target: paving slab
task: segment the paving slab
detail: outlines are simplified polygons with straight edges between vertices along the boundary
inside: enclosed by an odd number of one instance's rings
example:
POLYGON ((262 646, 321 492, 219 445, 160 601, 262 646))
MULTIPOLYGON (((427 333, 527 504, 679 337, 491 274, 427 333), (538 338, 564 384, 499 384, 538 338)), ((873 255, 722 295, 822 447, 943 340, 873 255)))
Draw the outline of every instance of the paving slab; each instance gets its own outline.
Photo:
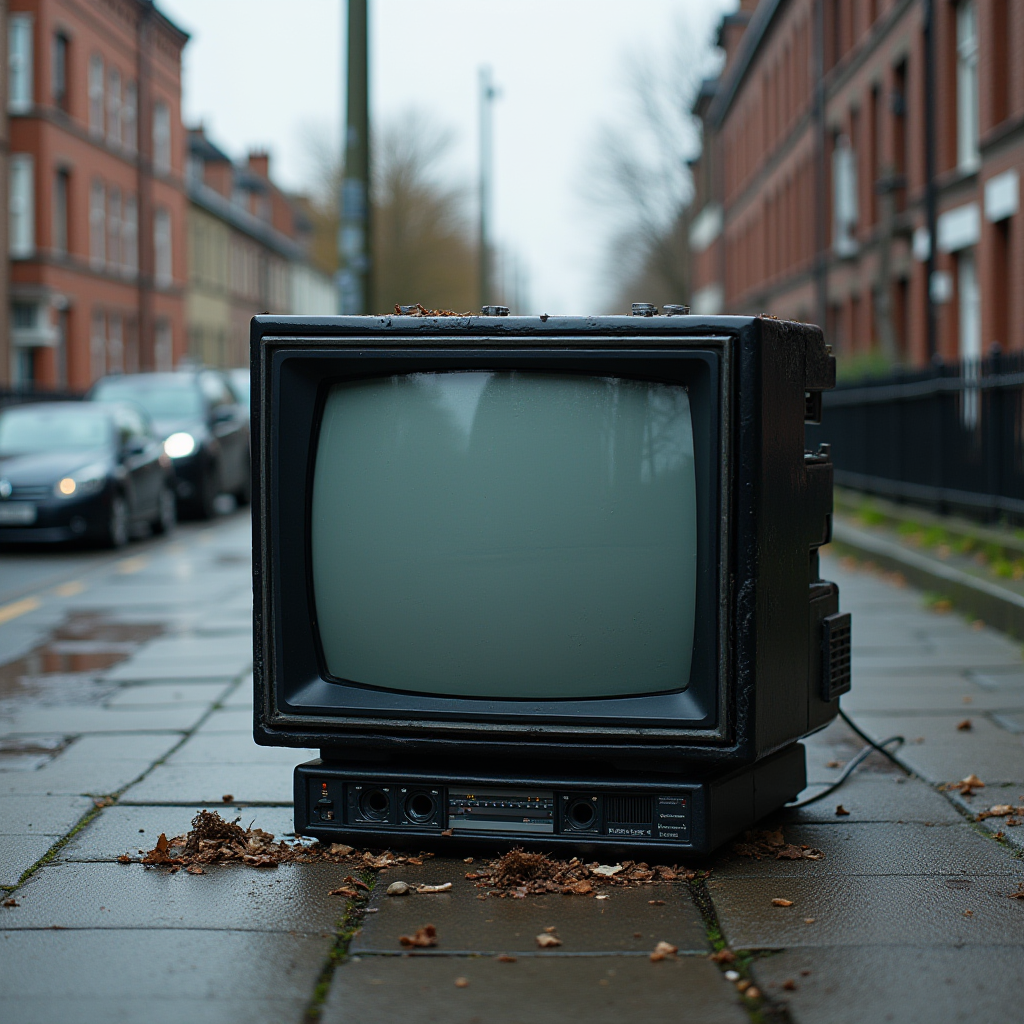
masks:
POLYGON ((868 1022, 896 1021, 900 1024, 958 1024, 1019 1021, 1024 1018, 1016 994, 1024 980, 1024 947, 1012 945, 976 945, 956 948, 927 946, 913 947, 850 946, 791 950, 756 961, 751 973, 770 999, 786 1006, 792 1024, 864 1024, 868 1022), (792 992, 781 987, 789 980, 797 985, 792 992))
POLYGON ((1024 686, 1011 689, 987 690, 959 673, 901 679, 890 675, 866 676, 858 678, 852 691, 843 698, 843 709, 849 713, 856 714, 875 711, 950 712, 962 718, 990 711, 1011 710, 1024 708, 1024 686))
POLYGON ((319 757, 319 750, 312 748, 269 747, 255 744, 251 729, 247 732, 211 733, 198 733, 187 740, 168 760, 169 765, 223 765, 228 764, 283 765, 292 767, 309 760, 319 757))
POLYGON ((857 716, 857 723, 870 735, 878 739, 901 733, 909 741, 897 752, 900 760, 927 781, 936 784, 962 779, 973 772, 986 782, 1024 782, 1024 736, 1016 736, 1000 728, 982 715, 875 714, 862 713, 857 716), (959 730, 956 725, 965 717, 970 717, 972 728, 967 731, 959 730))
POLYGON ((1015 890, 1020 871, 1016 875, 946 876, 854 876, 842 880, 783 877, 775 879, 748 878, 710 879, 708 884, 723 932, 732 948, 786 949, 801 946, 985 945, 996 937, 1008 944, 1024 945, 1024 906, 1006 896, 1015 890), (771 905, 775 897, 793 901, 793 906, 784 908, 771 905))
POLYGON ((352 868, 333 864, 288 864, 262 869, 241 865, 210 865, 202 876, 145 868, 139 864, 60 862, 41 868, 18 892, 19 907, 0 918, 0 929, 66 928, 70 929, 179 928, 331 934, 344 910, 343 902, 326 894, 341 884, 352 868))
POLYGON ((0 932, 0 1000, 9 1019, 20 1024, 49 1024, 63 1020, 84 1024, 223 1024, 228 1021, 267 1024, 301 1020, 332 941, 328 938, 298 934, 216 931, 150 930, 136 928, 124 931, 111 930, 76 932, 44 931, 0 932))
POLYGON ((966 822, 927 825, 922 823, 851 823, 843 818, 844 824, 789 825, 783 829, 787 842, 820 850, 825 856, 820 860, 787 860, 746 858, 727 852, 718 855, 714 863, 715 878, 755 877, 760 878, 805 878, 810 881, 853 876, 949 874, 980 875, 1005 874, 1024 877, 1022 866, 995 843, 979 834, 966 822))
POLYGON ((251 738, 253 731, 253 716, 252 711, 246 708, 218 710, 211 713, 196 732, 200 735, 210 733, 216 733, 235 732, 248 734, 251 738))
POLYGON ((0 795, 0 835, 30 835, 63 836, 74 827, 85 813, 93 807, 93 801, 87 797, 58 795, 42 797, 35 795, 0 795))
POLYGON ((61 851, 59 859, 71 861, 113 861, 126 852, 136 857, 139 849, 149 850, 154 846, 161 832, 171 837, 185 833, 191 826, 191 821, 200 810, 215 810, 227 820, 238 818, 243 827, 253 825, 279 837, 294 832, 294 813, 292 807, 272 807, 242 808, 231 805, 159 806, 127 806, 119 804, 105 809, 71 840, 61 851))
POLYGON ((169 730, 185 732, 196 727, 206 712, 207 705, 197 705, 152 709, 123 708, 68 704, 54 707, 31 706, 0 716, 0 733, 14 735, 51 733, 65 733, 70 734, 155 731, 164 732, 169 730))
POLYGON ((172 706, 183 704, 200 704, 207 707, 216 702, 230 690, 231 685, 222 682, 212 683, 200 681, 177 681, 164 683, 145 683, 131 684, 120 687, 104 702, 105 706, 121 708, 144 708, 172 706))
MULTIPOLYGON (((910 822, 955 823, 963 820, 963 816, 947 798, 919 779, 898 774, 881 774, 858 771, 830 797, 796 810, 783 810, 768 820, 764 828, 776 823, 803 822, 840 823, 845 822, 910 822), (849 818, 837 817, 834 810, 840 804, 851 813, 849 818)), ((810 786, 800 796, 809 796, 822 787, 810 786)))
POLYGON ((484 958, 429 957, 365 958, 338 967, 322 1017, 324 1024, 359 1021, 371 1024, 410 1021, 427 1024, 617 1024, 634 1019, 649 1024, 746 1024, 749 1020, 733 989, 708 959, 683 957, 651 964, 648 957, 522 957, 512 964, 484 958), (467 987, 456 987, 456 978, 468 979, 467 987))
POLYGON ((58 838, 42 835, 0 835, 0 886, 15 886, 24 871, 37 862, 49 849, 58 838))
POLYGON ((469 868, 460 860, 433 859, 421 867, 404 866, 381 873, 369 906, 379 912, 368 916, 350 948, 351 953, 401 954, 400 936, 431 922, 439 932, 439 953, 500 954, 538 954, 536 936, 553 925, 563 943, 543 955, 613 952, 649 953, 662 939, 687 951, 707 952, 708 946, 705 927, 683 883, 659 883, 632 889, 608 889, 609 899, 553 894, 516 899, 478 898, 484 892, 463 878, 469 868), (399 879, 413 883, 438 884, 452 880, 454 889, 445 893, 388 897, 383 893, 387 885, 399 879), (649 900, 664 900, 664 905, 650 905, 649 900))
POLYGON ((285 764, 272 765, 250 764, 219 765, 214 767, 199 765, 165 765, 158 766, 137 784, 128 789, 122 798, 122 802, 140 804, 220 804, 224 795, 230 794, 234 801, 250 804, 291 804, 293 800, 292 768, 285 764))

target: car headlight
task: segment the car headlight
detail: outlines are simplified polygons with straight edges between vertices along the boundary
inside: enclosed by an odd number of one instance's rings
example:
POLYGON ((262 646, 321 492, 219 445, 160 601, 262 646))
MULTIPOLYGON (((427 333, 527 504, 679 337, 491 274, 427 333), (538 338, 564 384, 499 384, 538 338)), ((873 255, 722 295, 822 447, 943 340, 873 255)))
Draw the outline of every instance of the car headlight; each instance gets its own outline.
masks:
POLYGON ((59 498, 83 497, 100 491, 106 482, 107 474, 107 467, 100 462, 83 468, 59 480, 54 488, 54 494, 59 498))
POLYGON ((164 452, 173 459, 188 456, 196 450, 196 441, 192 434, 185 432, 176 432, 167 437, 163 445, 164 452))

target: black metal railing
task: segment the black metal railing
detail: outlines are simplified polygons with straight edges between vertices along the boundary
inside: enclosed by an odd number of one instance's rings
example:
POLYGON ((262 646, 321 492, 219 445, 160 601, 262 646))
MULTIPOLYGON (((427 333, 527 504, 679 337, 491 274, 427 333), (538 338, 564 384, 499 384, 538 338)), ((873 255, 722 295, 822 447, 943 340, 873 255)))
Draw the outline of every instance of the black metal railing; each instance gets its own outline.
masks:
POLYGON ((841 385, 824 395, 822 424, 807 426, 808 447, 830 443, 837 484, 886 497, 993 518, 1024 519, 1024 353, 1002 354, 996 351, 985 359, 951 364, 934 364, 923 370, 895 372, 888 377, 841 385))

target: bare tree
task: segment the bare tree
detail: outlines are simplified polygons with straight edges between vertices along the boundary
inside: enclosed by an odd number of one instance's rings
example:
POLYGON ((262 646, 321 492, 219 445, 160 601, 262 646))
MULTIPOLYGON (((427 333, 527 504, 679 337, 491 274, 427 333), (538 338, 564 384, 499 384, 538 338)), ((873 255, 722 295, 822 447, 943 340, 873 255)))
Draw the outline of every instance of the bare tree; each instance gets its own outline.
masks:
MULTIPOLYGON (((373 142, 372 253, 373 262, 371 308, 384 313, 396 305, 420 303, 428 308, 472 309, 476 300, 476 253, 468 212, 469 191, 444 179, 440 166, 452 143, 452 133, 419 112, 411 111, 386 125, 373 142)), ((312 136, 307 143, 316 183, 307 201, 307 212, 313 224, 311 260, 332 274, 337 267, 336 241, 338 228, 337 197, 341 173, 340 163, 325 144, 312 136)))
POLYGON ((718 58, 706 34, 680 20, 673 37, 661 54, 634 54, 628 62, 625 85, 629 103, 624 116, 601 127, 586 191, 588 198, 613 222, 605 272, 613 282, 614 309, 626 310, 632 300, 659 303, 686 302, 689 292, 688 204, 693 194, 689 162, 699 153, 699 131, 690 109, 701 79, 714 70, 718 58))

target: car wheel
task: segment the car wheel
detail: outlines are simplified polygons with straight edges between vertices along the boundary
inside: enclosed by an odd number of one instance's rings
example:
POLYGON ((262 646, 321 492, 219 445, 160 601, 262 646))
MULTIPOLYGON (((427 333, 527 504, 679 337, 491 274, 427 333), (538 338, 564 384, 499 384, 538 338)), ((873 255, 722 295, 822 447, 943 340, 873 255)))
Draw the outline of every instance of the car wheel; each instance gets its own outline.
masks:
POLYGON ((152 532, 158 535, 167 534, 173 531, 177 521, 176 499, 174 493, 170 487, 166 485, 160 491, 158 515, 151 523, 152 532))
POLYGON ((129 511, 127 502, 121 494, 115 494, 111 500, 107 521, 102 539, 103 546, 112 549, 118 549, 124 547, 129 541, 129 511))

